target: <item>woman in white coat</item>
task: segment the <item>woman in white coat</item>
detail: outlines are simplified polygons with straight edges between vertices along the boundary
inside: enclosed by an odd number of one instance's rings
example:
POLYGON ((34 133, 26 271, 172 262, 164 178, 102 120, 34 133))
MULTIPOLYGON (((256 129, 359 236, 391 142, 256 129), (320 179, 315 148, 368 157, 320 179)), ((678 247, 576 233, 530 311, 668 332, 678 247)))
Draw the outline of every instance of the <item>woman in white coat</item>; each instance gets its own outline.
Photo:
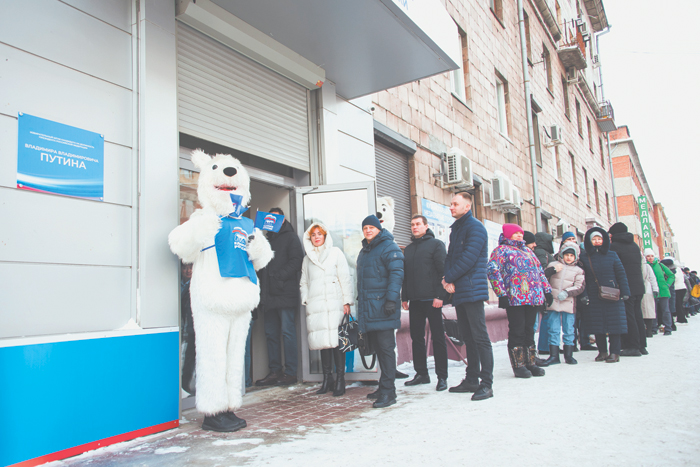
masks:
POLYGON ((323 375, 323 384, 316 394, 324 394, 334 386, 332 374, 333 361, 335 361, 337 376, 333 396, 339 396, 345 394, 345 354, 338 349, 338 328, 342 321, 344 314, 350 315, 350 305, 353 299, 353 289, 347 261, 342 251, 334 245, 327 229, 322 223, 313 223, 304 234, 303 241, 306 253, 302 266, 301 286, 301 299, 306 308, 306 318, 309 350, 320 350, 323 375))
POLYGON ((659 288, 655 274, 650 265, 645 260, 642 265, 643 271, 643 275, 645 286, 645 293, 642 299, 642 312, 645 325, 647 338, 653 338, 653 322, 656 318, 656 309, 655 300, 659 292, 659 288))

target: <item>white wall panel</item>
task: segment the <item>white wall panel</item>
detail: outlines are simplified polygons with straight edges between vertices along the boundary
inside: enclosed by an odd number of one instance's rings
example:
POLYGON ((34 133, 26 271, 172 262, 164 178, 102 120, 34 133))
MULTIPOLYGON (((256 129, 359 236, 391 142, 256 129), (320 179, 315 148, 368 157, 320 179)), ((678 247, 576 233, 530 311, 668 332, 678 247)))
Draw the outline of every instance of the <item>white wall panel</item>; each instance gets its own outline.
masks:
POLYGON ((339 131, 338 136, 339 162, 341 166, 352 169, 372 177, 375 177, 376 172, 375 167, 374 145, 366 143, 344 133, 339 131))
POLYGON ((104 200, 105 202, 132 206, 133 163, 133 149, 109 143, 105 143, 104 168, 104 200))
POLYGON ((337 98, 337 110, 339 130, 340 131, 356 138, 368 144, 372 145, 374 141, 373 122, 373 116, 368 112, 359 108, 351 103, 340 98, 337 98))
MULTIPOLYGON (((141 193, 139 225, 140 323, 142 327, 147 328, 179 325, 178 299, 179 295, 178 266, 177 258, 168 250, 167 235, 179 222, 178 201, 179 173, 178 164, 177 99, 175 20, 173 12, 169 26, 165 29, 150 22, 149 15, 141 22, 142 36, 140 53, 142 61, 140 89, 141 95, 141 173, 141 193)), ((173 4, 167 0, 158 0, 164 3, 173 4)))
POLYGON ((66 3, 113 26, 128 32, 131 30, 131 0, 61 0, 66 3))
POLYGON ((118 329, 130 319, 131 269, 127 268, 9 263, 0 263, 0 334, 0 338, 108 330, 118 329))
POLYGON ((104 135, 106 141, 117 143, 128 147, 132 147, 132 91, 67 68, 0 43, 0 113, 7 115, 16 116, 18 111, 99 133, 104 135))
POLYGON ((8 116, 0 115, 0 186, 12 187, 16 187, 17 153, 17 147, 18 143, 17 134, 17 118, 13 118, 8 116))
POLYGON ((7 188, 0 188, 0 255, 0 261, 9 261, 124 266, 131 266, 131 209, 123 206, 7 188))
POLYGON ((3 2, 0 18, 0 41, 52 61, 122 86, 131 89, 131 34, 96 19, 70 6, 54 0, 33 0, 18 2, 3 2))

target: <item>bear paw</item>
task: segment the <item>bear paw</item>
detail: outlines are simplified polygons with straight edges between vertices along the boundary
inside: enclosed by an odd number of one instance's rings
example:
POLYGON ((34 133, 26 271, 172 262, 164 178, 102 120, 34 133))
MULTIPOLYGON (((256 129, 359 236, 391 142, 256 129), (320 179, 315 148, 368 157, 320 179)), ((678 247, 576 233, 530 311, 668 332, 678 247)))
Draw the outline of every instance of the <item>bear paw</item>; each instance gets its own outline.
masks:
POLYGON ((253 262, 254 269, 257 271, 265 267, 270 262, 274 255, 270 245, 260 229, 256 228, 247 247, 249 259, 253 262))

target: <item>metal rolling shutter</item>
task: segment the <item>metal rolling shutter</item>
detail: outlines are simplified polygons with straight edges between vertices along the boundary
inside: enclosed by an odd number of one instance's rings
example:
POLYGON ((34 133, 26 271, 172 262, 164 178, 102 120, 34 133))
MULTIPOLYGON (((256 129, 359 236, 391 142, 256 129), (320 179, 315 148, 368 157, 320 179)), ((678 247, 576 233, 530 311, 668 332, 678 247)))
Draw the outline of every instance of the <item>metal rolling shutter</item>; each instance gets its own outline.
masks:
POLYGON ((391 196, 395 203, 395 225, 393 234, 397 243, 404 248, 411 242, 411 231, 410 227, 411 211, 408 165, 408 158, 399 152, 375 141, 376 179, 377 197, 391 196))
POLYGON ((309 172, 309 136, 307 112, 307 92, 303 87, 268 69, 188 26, 178 22, 177 31, 178 102, 179 130, 184 133, 309 172))

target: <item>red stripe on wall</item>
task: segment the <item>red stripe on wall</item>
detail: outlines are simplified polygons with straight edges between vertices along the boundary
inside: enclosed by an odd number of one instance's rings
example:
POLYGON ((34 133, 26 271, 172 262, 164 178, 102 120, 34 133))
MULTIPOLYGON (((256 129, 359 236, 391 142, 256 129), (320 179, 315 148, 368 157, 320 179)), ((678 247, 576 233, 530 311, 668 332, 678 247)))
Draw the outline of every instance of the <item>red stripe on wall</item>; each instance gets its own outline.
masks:
POLYGON ((8 467, 30 467, 40 465, 49 462, 63 459, 81 454, 85 452, 122 442, 131 440, 140 437, 179 427, 179 420, 173 421, 164 423, 115 436, 77 446, 50 454, 14 464, 8 467))

